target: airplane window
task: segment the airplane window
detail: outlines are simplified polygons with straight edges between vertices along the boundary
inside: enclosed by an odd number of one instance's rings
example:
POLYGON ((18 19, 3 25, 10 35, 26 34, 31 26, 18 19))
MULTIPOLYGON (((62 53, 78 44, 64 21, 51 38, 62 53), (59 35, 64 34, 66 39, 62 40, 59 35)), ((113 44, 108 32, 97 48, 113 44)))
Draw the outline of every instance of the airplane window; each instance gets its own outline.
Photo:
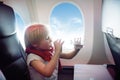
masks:
POLYGON ((17 35, 23 47, 24 47, 24 33, 23 35, 24 31, 24 22, 20 15, 19 14, 15 12, 16 25, 15 23, 16 27, 17 33, 17 35))
POLYGON ((61 3, 54 7, 51 13, 50 18, 51 34, 53 40, 58 39, 62 39, 64 42, 63 47, 63 51, 73 50, 72 49, 74 48, 73 43, 74 39, 79 38, 81 38, 82 42, 83 45, 84 35, 84 31, 83 18, 81 10, 75 5, 71 3, 67 2, 62 2, 64 3, 61 3))

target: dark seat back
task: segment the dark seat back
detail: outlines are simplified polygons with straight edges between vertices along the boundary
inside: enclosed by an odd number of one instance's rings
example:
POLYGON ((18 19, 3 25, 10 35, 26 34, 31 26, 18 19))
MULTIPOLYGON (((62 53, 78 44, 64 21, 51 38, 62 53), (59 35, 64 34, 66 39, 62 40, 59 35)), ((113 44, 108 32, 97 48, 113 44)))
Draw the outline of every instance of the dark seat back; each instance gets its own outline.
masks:
POLYGON ((7 80, 29 80, 29 73, 28 68, 26 62, 26 53, 25 53, 23 48, 20 43, 20 42, 17 37, 15 25, 15 17, 13 9, 9 6, 6 5, 2 3, 0 3, 0 68, 4 75, 6 79, 7 80))
POLYGON ((116 79, 114 80, 120 80, 120 38, 116 38, 115 36, 110 34, 111 33, 105 33, 109 47, 111 51, 115 64, 116 72, 117 76, 116 74, 116 79))

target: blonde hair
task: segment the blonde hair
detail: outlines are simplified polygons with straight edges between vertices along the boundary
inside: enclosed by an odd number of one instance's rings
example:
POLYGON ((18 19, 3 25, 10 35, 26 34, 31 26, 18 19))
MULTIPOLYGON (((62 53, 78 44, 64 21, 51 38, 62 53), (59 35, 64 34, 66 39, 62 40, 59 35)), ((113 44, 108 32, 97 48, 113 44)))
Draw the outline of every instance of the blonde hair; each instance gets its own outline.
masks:
POLYGON ((39 43, 41 39, 42 40, 45 36, 46 34, 47 36, 48 32, 45 26, 41 24, 35 24, 28 26, 28 27, 25 31, 25 37, 24 35, 25 43, 26 48, 27 47, 34 44, 38 43, 39 40, 39 43))

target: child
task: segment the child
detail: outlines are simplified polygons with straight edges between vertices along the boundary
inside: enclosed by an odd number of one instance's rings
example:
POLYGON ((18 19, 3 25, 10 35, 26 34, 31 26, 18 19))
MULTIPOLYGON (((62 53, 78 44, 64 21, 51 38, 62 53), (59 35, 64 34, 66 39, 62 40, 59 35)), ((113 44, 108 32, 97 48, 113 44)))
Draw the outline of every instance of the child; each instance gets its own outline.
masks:
MULTIPOLYGON (((26 53, 28 54, 27 58, 27 62, 28 66, 30 72, 31 80, 57 80, 58 67, 59 68, 60 68, 59 59, 59 58, 70 59, 74 57, 82 47, 82 45, 75 45, 81 48, 77 49, 77 47, 75 50, 67 54, 66 53, 62 53, 62 49, 63 41, 59 40, 59 39, 55 41, 54 42, 54 49, 52 45, 52 40, 50 39, 49 34, 47 29, 44 25, 40 24, 33 24, 35 25, 31 25, 26 29, 25 33, 25 37, 26 53)), ((78 41, 80 40, 76 41, 78 43, 81 41, 78 41)))

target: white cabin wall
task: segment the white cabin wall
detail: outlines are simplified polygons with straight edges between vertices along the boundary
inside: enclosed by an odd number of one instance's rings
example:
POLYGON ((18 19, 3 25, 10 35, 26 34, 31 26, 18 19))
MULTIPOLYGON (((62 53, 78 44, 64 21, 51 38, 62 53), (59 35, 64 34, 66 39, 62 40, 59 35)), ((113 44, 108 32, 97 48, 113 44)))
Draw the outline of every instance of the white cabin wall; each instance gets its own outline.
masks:
POLYGON ((109 30, 109 28, 113 30, 113 35, 116 37, 120 38, 120 0, 104 0, 103 3, 103 11, 102 15, 103 13, 102 18, 102 27, 104 32, 107 32, 107 27, 109 30))
POLYGON ((96 63, 98 64, 109 63, 108 59, 107 58, 106 51, 105 53, 104 41, 104 37, 102 31, 102 25, 101 27, 102 21, 101 23, 102 17, 101 18, 102 14, 102 1, 100 0, 94 0, 94 18, 93 16, 94 20, 94 21, 93 25, 94 24, 93 28, 94 26, 93 31, 93 37, 94 35, 93 44, 93 48, 91 58, 89 62, 91 64, 95 64, 93 63, 97 64, 96 63))
MULTIPOLYGON (((113 33, 114 36, 120 38, 120 25, 119 27, 120 23, 119 20, 120 22, 120 0, 103 0, 103 4, 102 19, 102 31, 104 32, 113 33)), ((105 39, 106 42, 105 43, 106 53, 108 56, 109 61, 114 64, 113 56, 112 55, 109 46, 108 48, 108 44, 106 40, 105 39)))

